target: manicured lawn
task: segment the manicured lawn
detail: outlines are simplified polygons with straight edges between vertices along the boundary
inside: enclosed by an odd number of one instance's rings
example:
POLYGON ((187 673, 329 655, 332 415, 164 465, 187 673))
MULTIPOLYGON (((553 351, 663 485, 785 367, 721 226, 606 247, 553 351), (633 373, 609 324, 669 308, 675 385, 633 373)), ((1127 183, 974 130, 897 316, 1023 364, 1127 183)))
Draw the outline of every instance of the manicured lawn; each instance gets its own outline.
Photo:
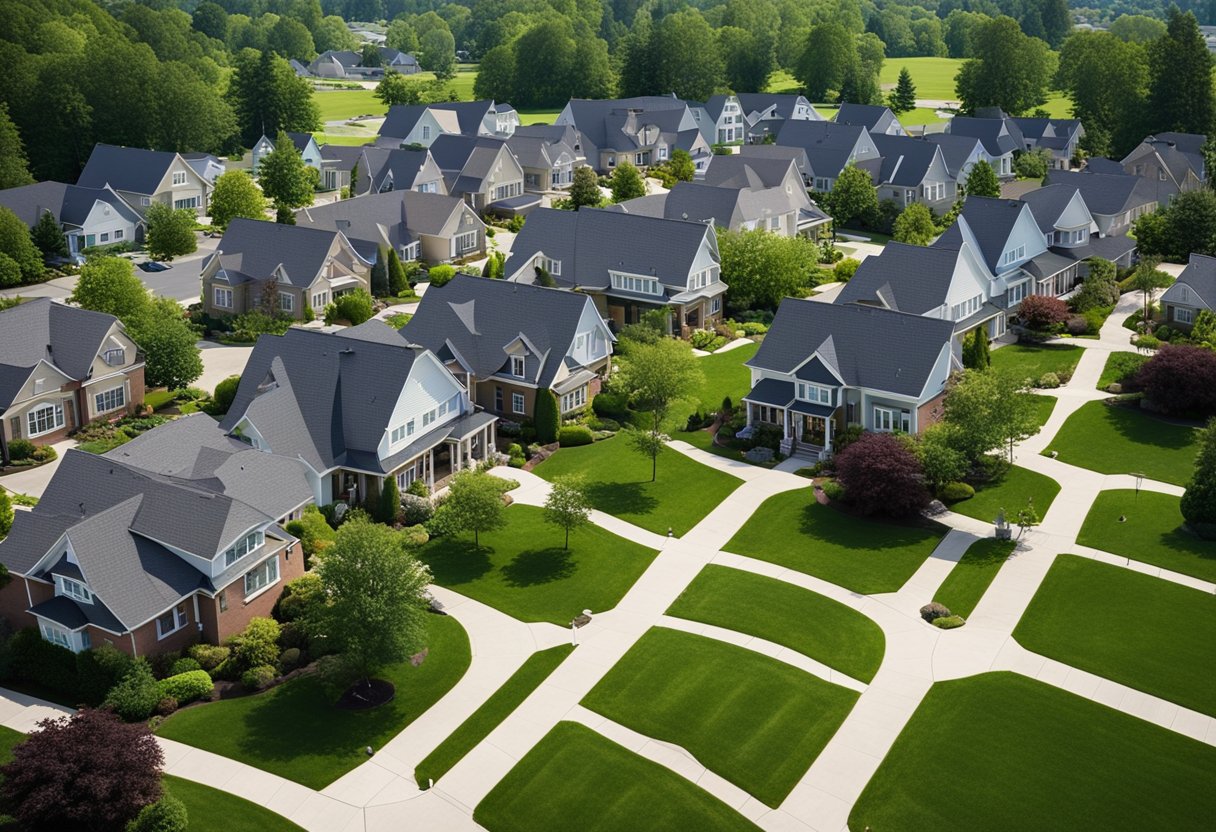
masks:
POLYGON ((943 535, 940 527, 907 526, 854 517, 836 509, 816 503, 811 487, 778 494, 766 500, 724 548, 731 552, 772 562, 822 579, 860 593, 871 594, 897 591, 934 550, 943 535))
POLYGON ((383 115, 387 110, 384 104, 376 98, 372 89, 333 90, 329 89, 314 89, 313 98, 319 108, 322 123, 338 120, 344 120, 363 115, 383 115))
POLYGON ((962 558, 955 566, 935 594, 934 600, 946 606, 953 614, 968 617, 972 612, 1006 560, 1014 549, 1014 542, 988 538, 976 541, 970 546, 962 558))
POLYGON ((951 511, 987 522, 993 522, 1000 510, 1004 509, 1007 517, 1012 522, 1017 512, 1027 505, 1028 500, 1033 500, 1033 504, 1040 518, 1044 516, 1060 490, 1060 485, 1050 477, 1018 466, 1011 466, 1000 480, 977 487, 974 497, 950 505, 951 511))
POLYGON ((490 605, 518 619, 531 622, 549 622, 565 626, 585 608, 600 612, 613 608, 658 553, 590 523, 572 532, 568 551, 563 549, 564 531, 544 522, 542 508, 517 504, 506 511, 507 527, 495 532, 480 535, 481 549, 474 548, 472 535, 441 537, 431 541, 420 551, 420 558, 431 567, 434 582, 490 605))
POLYGON ((1180 509, 1180 497, 1142 490, 1138 497, 1133 489, 1103 491, 1098 496, 1086 517, 1077 539, 1080 544, 1216 583, 1216 541, 1204 540, 1182 528, 1184 521, 1180 509), (1120 515, 1126 519, 1119 523, 1120 515))
POLYGON ((1058 555, 1014 632, 1015 639, 1027 649, 1206 714, 1216 716, 1216 596, 1117 566, 1073 555, 1058 555))
POLYGON ((347 135, 328 132, 320 132, 313 134, 319 146, 328 144, 332 145, 361 146, 374 142, 374 136, 362 135, 347 135))
POLYGON ((886 832, 916 832, 929 829, 986 830, 1037 829, 1118 831, 1207 829, 1216 810, 1216 789, 1210 788, 1216 763, 1216 748, 1015 673, 990 673, 934 684, 852 809, 848 826, 856 832, 869 828, 886 832))
POLYGON ((1122 384, 1127 383, 1143 364, 1148 360, 1150 356, 1131 352, 1114 352, 1109 355, 1097 386, 1098 390, 1105 390, 1111 384, 1117 383, 1122 384))
POLYGON ((1151 479, 1184 486, 1191 474, 1198 447, 1196 429, 1163 421, 1131 407, 1109 406, 1100 401, 1086 403, 1068 418, 1053 441, 1044 452, 1057 451, 1059 461, 1107 474, 1142 473, 1151 479))
POLYGON ((488 735, 522 703, 558 666, 573 649, 574 645, 561 645, 533 654, 503 685, 416 767, 414 774, 415 781, 421 788, 427 788, 429 779, 438 780, 488 735))
POLYGON ((741 484, 740 479, 700 464, 669 448, 664 448, 657 461, 657 480, 651 481, 652 460, 632 450, 622 435, 586 446, 562 449, 537 467, 534 472, 547 480, 569 473, 585 473, 589 497, 594 507, 656 533, 666 534, 669 527, 677 537, 686 533, 741 484))
POLYGON ((154 390, 145 392, 144 403, 149 406, 155 411, 171 403, 174 398, 174 391, 166 390, 154 390))
POLYGON ((866 616, 836 601, 780 580, 741 570, 711 564, 704 567, 694 580, 667 610, 668 615, 722 627, 755 636, 785 646, 863 682, 871 681, 882 660, 886 641, 881 628, 866 616))
POLYGON ((165 721, 157 732, 162 736, 229 757, 319 790, 366 760, 365 747, 379 748, 435 703, 462 677, 471 659, 468 637, 454 617, 436 616, 430 619, 429 656, 416 668, 406 661, 379 674, 396 685, 396 697, 389 703, 362 713, 335 708, 335 696, 314 676, 300 678, 261 694, 215 702, 184 709, 165 721))
POLYGON ((1004 346, 991 351, 991 365, 993 369, 1015 373, 1021 378, 1026 378, 1036 383, 1045 373, 1055 373, 1062 382, 1073 374, 1084 348, 1073 345, 1043 345, 1018 343, 1004 346))
POLYGON ((1056 397, 1052 396, 1031 393, 1030 396, 1034 399, 1035 405, 1035 416, 1036 422, 1039 428, 1046 424, 1054 409, 1058 400, 1056 397))
POLYGON ((770 806, 776 807, 810 766, 847 715, 859 694, 746 648, 679 631, 659 627, 650 629, 583 699, 582 705, 649 737, 680 745, 707 767, 770 806))
POLYGON ((714 412, 721 408, 724 397, 729 396, 737 407, 741 400, 750 390, 750 371, 743 363, 754 356, 760 345, 756 342, 732 349, 726 352, 715 353, 698 359, 698 366, 702 369, 705 379, 704 383, 694 397, 700 402, 699 409, 703 412, 714 412))
POLYGON ((624 830, 696 830, 700 832, 757 832, 758 828, 704 790, 669 769, 633 753, 579 723, 559 722, 495 787, 474 810, 474 820, 490 832, 617 832, 624 830))
POLYGON ((544 124, 552 124, 555 120, 562 110, 522 110, 518 111, 520 119, 521 125, 544 124))
POLYGON ((957 100, 955 89, 955 77, 963 63, 962 59, 935 57, 904 57, 885 60, 879 75, 880 86, 896 84, 901 69, 907 68, 916 87, 916 97, 920 99, 947 100, 957 100))

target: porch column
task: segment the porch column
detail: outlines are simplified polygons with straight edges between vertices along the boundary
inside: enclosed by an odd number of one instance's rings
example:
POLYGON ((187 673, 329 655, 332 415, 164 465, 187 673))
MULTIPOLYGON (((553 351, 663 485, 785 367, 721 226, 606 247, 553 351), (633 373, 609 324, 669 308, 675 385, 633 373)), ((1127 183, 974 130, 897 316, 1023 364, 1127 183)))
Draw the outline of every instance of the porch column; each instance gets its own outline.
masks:
POLYGON ((425 476, 428 489, 433 491, 435 482, 434 477, 434 448, 428 450, 425 468, 425 476))
POLYGON ((782 409, 783 415, 784 438, 789 439, 791 436, 791 431, 792 427, 791 422, 792 421, 790 413, 788 409, 782 409))
POLYGON ((460 441, 458 441, 452 445, 451 453, 453 460, 452 471, 454 473, 462 469, 462 445, 460 441))
POLYGON ((495 423, 491 423, 485 427, 486 435, 486 446, 490 454, 496 454, 495 427, 495 423))
POLYGON ((832 446, 832 418, 830 416, 824 418, 825 424, 825 431, 824 450, 830 450, 832 446))

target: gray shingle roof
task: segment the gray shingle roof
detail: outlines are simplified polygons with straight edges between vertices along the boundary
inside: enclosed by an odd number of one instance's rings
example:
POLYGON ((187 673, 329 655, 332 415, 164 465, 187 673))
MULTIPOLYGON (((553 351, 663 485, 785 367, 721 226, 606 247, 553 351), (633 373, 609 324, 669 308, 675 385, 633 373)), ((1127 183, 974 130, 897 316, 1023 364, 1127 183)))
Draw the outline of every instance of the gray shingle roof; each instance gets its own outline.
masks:
POLYGON ((493 166, 507 142, 503 139, 455 134, 442 134, 430 146, 431 155, 442 171, 450 192, 459 194, 480 192, 485 185, 485 180, 493 171, 493 166))
POLYGON ((746 93, 739 93, 737 97, 742 109, 745 114, 762 113, 770 107, 774 107, 774 117, 781 119, 789 119, 793 113, 793 109, 797 102, 802 96, 794 94, 746 93))
POLYGON ((1167 193, 1162 193, 1162 186, 1169 184, 1150 181, 1144 178, 1127 174, 1109 174, 1080 171, 1050 170, 1044 181, 1048 184, 1062 184, 1074 186, 1080 191, 1090 211, 1095 214, 1116 215, 1136 207, 1164 199, 1170 194, 1177 191, 1171 184, 1167 193))
POLYGON ((689 112, 686 102, 669 96, 642 96, 633 98, 606 100, 584 99, 571 99, 568 104, 575 126, 592 145, 600 148, 624 146, 627 138, 620 132, 627 124, 626 119, 627 111, 636 110, 644 114, 641 123, 658 123, 662 111, 677 111, 677 120, 689 112))
POLYGON ((1065 184, 1053 184, 1029 192, 1022 196, 1021 201, 1029 205, 1039 227, 1045 234, 1053 231, 1056 223, 1079 189, 1075 185, 1065 184))
POLYGON ((349 170, 353 169, 367 148, 360 146, 328 144, 319 146, 323 162, 334 162, 343 169, 349 170))
POLYGON ((458 274, 447 285, 427 291, 413 319, 401 330, 401 337, 438 353, 449 341, 477 376, 483 378, 502 370, 509 360, 505 348, 523 335, 545 358, 537 379, 542 387, 550 387, 574 340, 580 319, 591 298, 583 294, 507 281, 458 274))
POLYGON ((97 201, 102 201, 132 222, 141 222, 141 217, 122 198, 109 188, 89 188, 49 181, 0 191, 0 205, 9 208, 26 224, 33 227, 44 212, 49 212, 62 224, 82 226, 97 201))
POLYGON ((731 187, 692 182, 678 182, 667 194, 649 195, 614 206, 632 213, 701 222, 711 222, 717 227, 735 228, 739 223, 761 221, 790 211, 789 197, 781 189, 767 188, 731 187), (631 209, 632 203, 640 203, 636 211, 631 209))
MULTIPOLYGON (((480 101, 456 102, 441 102, 429 105, 430 109, 452 112, 456 114, 461 134, 476 135, 482 128, 483 121, 489 114, 498 110, 493 100, 478 100, 480 101)), ((510 109, 508 104, 504 109, 510 109)))
POLYGON ((1216 258, 1196 253, 1192 253, 1188 264, 1178 278, 1177 283, 1184 284, 1192 289, 1204 302, 1209 308, 1216 309, 1216 258))
MULTIPOLYGON (((75 381, 87 379, 93 361, 101 349, 106 335, 118 321, 114 316, 69 306, 44 298, 30 301, 0 312, 0 367, 12 367, 0 379, 28 378, 29 369, 44 359, 75 381)), ((11 399, 0 398, 0 409, 11 403, 11 399)), ((0 380, 0 393, 5 385, 0 380)), ((14 388, 9 395, 17 393, 14 388)))
MULTIPOLYGON (((965 199, 962 213, 980 248, 980 255, 990 270, 995 271, 1004 253, 1006 244, 1025 206, 1022 201, 996 198, 970 196, 965 199)), ((942 246, 950 246, 955 237, 951 236, 942 246)))
POLYGON ((759 156, 734 154, 713 156, 707 167, 703 181, 708 185, 735 187, 777 187, 783 184, 793 162, 792 158, 784 157, 767 158, 759 156))
POLYGON ((845 102, 841 104, 840 108, 834 118, 836 123, 862 126, 872 133, 877 130, 884 129, 892 121, 897 121, 895 115, 888 107, 881 105, 858 104, 845 102))
POLYGON ((394 148, 366 147, 362 149, 363 160, 369 170, 370 188, 373 192, 380 190, 391 173, 394 189, 405 189, 413 187, 422 169, 432 157, 429 150, 414 150, 394 148))
POLYGON ((294 286, 305 287, 311 285, 324 266, 338 232, 334 230, 240 218, 236 218, 229 223, 217 248, 220 265, 225 271, 239 279, 265 282, 281 266, 287 282, 294 286))
POLYGON ((860 303, 882 303, 898 311, 920 315, 935 309, 945 303, 959 253, 957 249, 943 246, 922 247, 893 242, 888 244, 880 256, 866 258, 835 299, 837 304, 860 303))
POLYGON ((298 152, 303 153, 308 147, 313 138, 311 133, 297 132, 292 132, 288 131, 287 135, 298 152))
POLYGON ((786 374, 791 373, 814 353, 835 354, 835 370, 847 385, 902 395, 920 396, 942 351, 953 338, 954 326, 951 321, 892 311, 859 304, 845 303, 828 304, 810 300, 787 298, 782 301, 772 324, 756 355, 745 363, 749 366, 786 374), (898 345, 898 349, 875 349, 876 344, 898 345), (823 347, 830 337, 830 349, 823 347))
POLYGON ((958 135, 943 132, 926 134, 923 140, 936 145, 941 149, 946 166, 952 177, 958 178, 963 166, 970 158, 977 145, 983 146, 979 139, 973 136, 958 135))
POLYGON ((1049 125, 1053 128, 1056 136, 1062 139, 1066 139, 1081 131, 1081 120, 1075 119, 1013 117, 1008 120, 1016 125, 1023 135, 1024 139, 1028 139, 1037 143, 1041 141, 1049 125))
POLYGON ((394 105, 390 107, 380 128, 378 134, 382 136, 401 138, 407 137, 427 110, 429 105, 415 104, 417 105, 394 105))
POLYGON ((94 147, 89 159, 76 184, 83 187, 101 188, 107 185, 117 190, 149 195, 153 194, 177 156, 177 153, 127 147, 98 143, 94 147))
POLYGON ((963 117, 959 116, 952 119, 948 125, 948 132, 954 135, 970 136, 980 139, 987 153, 994 158, 1011 152, 1024 149, 1024 144, 1020 133, 1015 135, 1016 126, 1007 119, 963 117))
POLYGON ((915 138, 903 136, 880 134, 875 134, 871 137, 883 159, 879 175, 879 183, 908 187, 915 187, 920 185, 927 175, 939 151, 937 145, 915 138))
POLYGON ((418 239, 419 235, 439 235, 454 215, 462 211, 464 203, 459 198, 407 190, 396 190, 387 192, 367 195, 300 210, 296 213, 297 225, 342 232, 365 259, 374 260, 380 247, 397 249, 418 239))
POLYGON ((816 176, 835 178, 848 163, 865 131, 863 127, 826 121, 787 120, 782 126, 776 137, 776 143, 783 146, 800 148, 805 151, 811 170, 816 176))
POLYGON ((302 458, 320 472, 345 464, 349 453, 373 459, 414 363, 422 351, 403 342, 394 345, 335 334, 292 328, 283 336, 263 335, 252 350, 232 406, 220 427, 230 432, 246 415, 277 455, 302 458))

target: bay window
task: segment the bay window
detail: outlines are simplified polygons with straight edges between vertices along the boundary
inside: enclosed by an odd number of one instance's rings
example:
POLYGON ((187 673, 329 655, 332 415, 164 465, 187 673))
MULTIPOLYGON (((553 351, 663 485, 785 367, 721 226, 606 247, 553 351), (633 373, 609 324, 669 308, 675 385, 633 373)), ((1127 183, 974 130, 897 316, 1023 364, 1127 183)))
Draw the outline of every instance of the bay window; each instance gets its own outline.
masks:
POLYGON ((35 437, 64 427, 64 411, 61 403, 45 403, 36 407, 27 413, 28 437, 35 437))
POLYGON ((279 577, 278 559, 277 555, 269 558, 244 575, 244 589, 246 598, 270 586, 278 581, 279 577))

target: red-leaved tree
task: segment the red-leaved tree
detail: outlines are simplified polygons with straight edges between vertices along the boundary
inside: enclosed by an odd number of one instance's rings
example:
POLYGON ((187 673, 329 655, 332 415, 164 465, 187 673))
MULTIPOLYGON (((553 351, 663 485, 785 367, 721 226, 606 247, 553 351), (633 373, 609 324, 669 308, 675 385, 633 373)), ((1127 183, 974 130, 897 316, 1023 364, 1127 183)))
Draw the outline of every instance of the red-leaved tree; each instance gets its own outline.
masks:
POLYGON ((1216 416, 1216 352, 1204 347, 1188 345, 1164 345, 1157 353, 1141 367, 1135 378, 1135 383, 1156 408, 1172 415, 1202 417, 1216 416))
POLYGON ((1047 330, 1068 320, 1070 313, 1067 303, 1057 298, 1043 295, 1029 295, 1021 301, 1017 315, 1023 324, 1031 330, 1047 330))
POLYGON ((127 724, 108 711, 86 708, 68 717, 39 721, 39 729, 14 748, 12 761, 0 769, 4 779, 0 789, 7 807, 24 828, 36 832, 56 830, 81 830, 85 832, 121 832, 143 807, 161 798, 163 754, 146 724, 127 724))
POLYGON ((906 516, 914 514, 927 505, 930 498, 925 485, 922 467, 918 457, 905 441, 893 435, 884 433, 865 433, 835 457, 836 480, 845 490, 846 501, 864 515, 885 514, 891 516, 906 516))

